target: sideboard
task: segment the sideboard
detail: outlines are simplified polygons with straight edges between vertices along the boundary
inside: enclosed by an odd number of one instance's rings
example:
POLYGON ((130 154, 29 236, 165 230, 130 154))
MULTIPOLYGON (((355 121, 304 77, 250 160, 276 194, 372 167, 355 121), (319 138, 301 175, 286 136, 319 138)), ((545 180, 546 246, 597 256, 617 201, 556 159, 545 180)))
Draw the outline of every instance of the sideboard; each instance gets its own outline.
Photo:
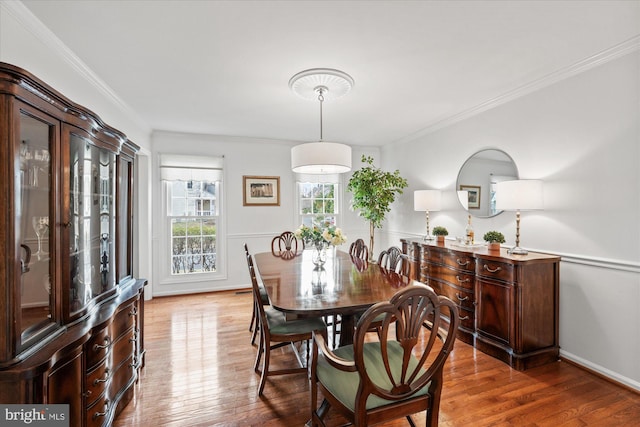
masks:
POLYGON ((558 360, 559 354, 559 272, 560 258, 553 255, 531 252, 526 255, 510 255, 505 248, 491 253, 485 246, 457 246, 455 242, 438 243, 416 239, 401 239, 403 251, 409 257, 411 277, 432 287, 439 294, 447 296, 458 305, 461 322, 458 331, 458 338, 482 351, 507 363, 515 369, 522 370, 558 360))

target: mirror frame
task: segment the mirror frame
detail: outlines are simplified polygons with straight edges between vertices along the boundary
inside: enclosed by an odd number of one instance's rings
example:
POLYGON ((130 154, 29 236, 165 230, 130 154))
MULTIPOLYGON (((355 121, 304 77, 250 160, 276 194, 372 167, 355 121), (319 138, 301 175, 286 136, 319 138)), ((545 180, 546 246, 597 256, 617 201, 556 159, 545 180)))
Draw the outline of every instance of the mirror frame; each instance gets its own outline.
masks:
MULTIPOLYGON (((485 186, 484 184, 475 182, 461 182, 461 177, 465 168, 470 166, 471 163, 483 158, 483 154, 487 152, 497 152, 501 156, 506 158, 504 161, 506 166, 507 158, 510 162, 512 167, 515 172, 513 179, 519 179, 519 172, 516 164, 512 157, 503 150, 495 148, 486 148, 473 153, 461 166, 456 179, 456 191, 461 191, 461 186, 470 187, 474 187, 478 189, 479 201, 482 200, 482 190, 490 189, 491 182, 487 181, 485 186)), ((477 218, 490 218, 498 215, 503 212, 502 210, 487 214, 488 215, 481 215, 477 213, 477 209, 464 206, 463 202, 459 199, 461 206, 471 215, 477 218)), ((507 176, 511 177, 511 175, 507 175, 504 171, 507 167, 502 171, 495 174, 497 176, 507 176)), ((488 171, 488 175, 493 175, 492 171, 488 171)), ((485 197, 486 200, 490 200, 490 198, 485 197)))

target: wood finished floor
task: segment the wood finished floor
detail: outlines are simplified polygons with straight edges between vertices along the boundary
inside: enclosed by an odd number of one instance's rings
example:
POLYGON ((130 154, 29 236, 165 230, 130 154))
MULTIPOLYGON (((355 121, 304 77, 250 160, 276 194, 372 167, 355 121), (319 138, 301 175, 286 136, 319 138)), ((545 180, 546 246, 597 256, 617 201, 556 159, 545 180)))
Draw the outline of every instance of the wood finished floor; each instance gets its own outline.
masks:
MULTIPOLYGON (((309 416, 309 383, 304 375, 269 377, 262 399, 255 396, 259 378, 252 368, 256 351, 250 344, 248 328, 251 311, 251 293, 228 291, 214 293, 152 299, 145 304, 145 332, 146 362, 133 400, 115 420, 114 427, 155 426, 195 427, 201 426, 303 426, 309 416)), ((458 341, 445 367, 445 380, 440 411, 440 426, 450 427, 517 426, 529 427, 540 426, 640 426, 640 395, 615 385, 565 362, 559 362, 522 372, 513 370, 503 363, 458 341)), ((296 363, 290 348, 275 350, 272 357, 273 363, 296 363)), ((333 414, 329 419, 330 426, 343 424, 345 420, 333 414)), ((407 426, 406 420, 402 419, 382 426, 407 426)), ((424 426, 424 413, 413 418, 424 426)))

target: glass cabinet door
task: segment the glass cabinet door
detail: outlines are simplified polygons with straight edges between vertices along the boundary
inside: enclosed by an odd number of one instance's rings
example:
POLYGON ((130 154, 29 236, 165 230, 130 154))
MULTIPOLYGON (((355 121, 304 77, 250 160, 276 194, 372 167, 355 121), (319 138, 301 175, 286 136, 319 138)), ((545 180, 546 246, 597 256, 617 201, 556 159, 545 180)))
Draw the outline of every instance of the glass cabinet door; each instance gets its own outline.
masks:
POLYGON ((108 150, 94 145, 89 137, 80 132, 70 134, 68 147, 69 163, 68 183, 69 187, 69 216, 67 224, 70 261, 69 270, 70 289, 69 296, 69 311, 71 316, 81 311, 93 300, 100 295, 104 295, 115 289, 115 234, 116 230, 115 213, 115 188, 114 181, 116 165, 116 155, 108 150))
POLYGON ((50 231, 50 225, 55 223, 51 209, 51 186, 52 178, 51 155, 58 125, 55 121, 48 121, 27 111, 20 110, 19 129, 19 172, 17 176, 20 191, 16 191, 16 218, 19 265, 19 292, 20 310, 17 317, 18 327, 20 335, 19 348, 25 348, 49 325, 54 322, 52 289, 51 285, 53 268, 52 255, 54 244, 50 231))

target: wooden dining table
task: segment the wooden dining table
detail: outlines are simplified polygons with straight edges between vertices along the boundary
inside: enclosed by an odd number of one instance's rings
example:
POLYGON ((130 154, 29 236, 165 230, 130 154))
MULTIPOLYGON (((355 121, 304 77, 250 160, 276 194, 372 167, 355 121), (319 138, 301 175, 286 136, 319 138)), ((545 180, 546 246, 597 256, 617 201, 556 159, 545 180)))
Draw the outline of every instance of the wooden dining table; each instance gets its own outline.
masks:
POLYGON ((330 249, 326 263, 321 267, 316 267, 311 260, 311 250, 306 250, 289 259, 281 257, 271 252, 257 253, 254 257, 258 277, 264 285, 272 306, 291 318, 306 316, 318 316, 339 315, 341 319, 340 345, 352 344, 356 317, 376 303, 389 300, 399 290, 416 282, 406 277, 380 267, 377 263, 367 262, 336 249, 330 249))

